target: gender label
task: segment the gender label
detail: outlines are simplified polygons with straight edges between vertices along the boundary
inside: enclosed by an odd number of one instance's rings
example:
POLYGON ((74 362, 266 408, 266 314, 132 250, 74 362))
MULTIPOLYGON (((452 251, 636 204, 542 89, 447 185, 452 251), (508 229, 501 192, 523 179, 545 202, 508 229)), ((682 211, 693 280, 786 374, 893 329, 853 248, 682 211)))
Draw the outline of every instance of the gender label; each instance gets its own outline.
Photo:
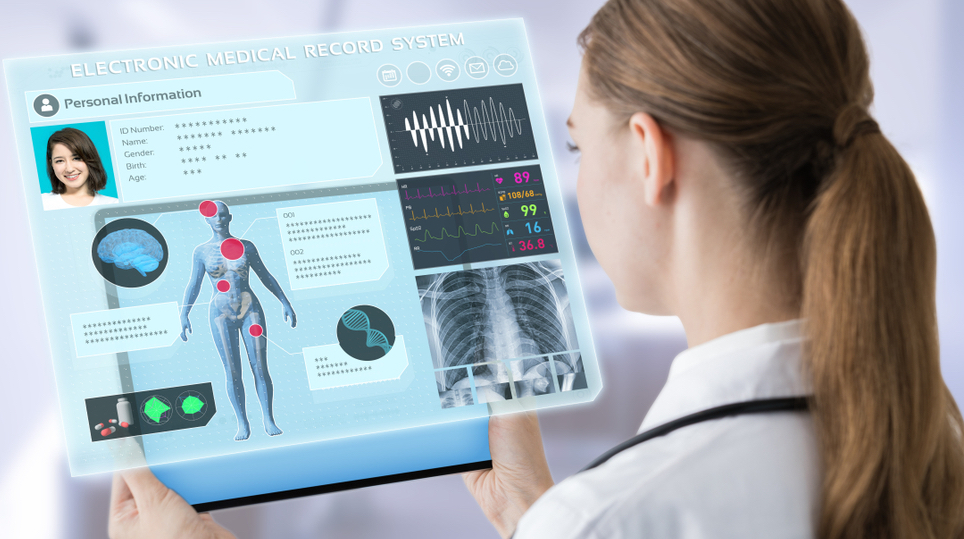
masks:
POLYGON ((304 348, 303 350, 310 390, 321 390, 368 383, 395 380, 400 378, 408 364, 408 359, 402 335, 396 335, 394 344, 384 356, 374 360, 360 360, 349 355, 340 344, 336 344, 304 348))
POLYGON ((375 198, 352 201, 277 209, 277 214, 289 280, 294 290, 378 280, 388 268, 387 254, 375 198))
POLYGON ((165 303, 72 314, 70 318, 78 357, 86 357, 98 355, 166 347, 170 346, 181 332, 178 310, 176 302, 165 303))

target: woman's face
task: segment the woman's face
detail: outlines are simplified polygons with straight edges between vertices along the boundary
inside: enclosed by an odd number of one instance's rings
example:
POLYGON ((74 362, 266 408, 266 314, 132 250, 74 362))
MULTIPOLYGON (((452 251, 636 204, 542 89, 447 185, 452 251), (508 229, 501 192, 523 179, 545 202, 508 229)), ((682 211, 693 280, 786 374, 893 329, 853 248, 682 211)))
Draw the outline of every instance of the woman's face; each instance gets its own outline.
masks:
POLYGON ((646 167, 640 155, 639 146, 627 121, 620 120, 590 94, 588 76, 583 69, 580 75, 574 106, 568 122, 570 135, 580 154, 577 195, 581 217, 588 242, 597 260, 614 284, 618 301, 625 309, 652 314, 669 314, 664 295, 666 268, 669 246, 665 214, 645 204, 642 170, 646 167))
POLYGON ((85 185, 88 179, 89 171, 86 163, 66 146, 58 143, 54 145, 51 155, 51 164, 57 179, 66 185, 69 191, 74 191, 79 189, 85 185))

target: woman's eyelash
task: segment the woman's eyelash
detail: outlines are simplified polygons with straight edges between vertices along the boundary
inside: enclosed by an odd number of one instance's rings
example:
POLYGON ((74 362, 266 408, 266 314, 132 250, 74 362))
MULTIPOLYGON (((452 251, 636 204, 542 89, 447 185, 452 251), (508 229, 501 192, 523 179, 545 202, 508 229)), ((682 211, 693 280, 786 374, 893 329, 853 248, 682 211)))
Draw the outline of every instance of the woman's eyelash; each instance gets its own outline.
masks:
POLYGON ((573 143, 567 141, 566 144, 567 150, 572 153, 579 153, 580 151, 579 147, 573 143))

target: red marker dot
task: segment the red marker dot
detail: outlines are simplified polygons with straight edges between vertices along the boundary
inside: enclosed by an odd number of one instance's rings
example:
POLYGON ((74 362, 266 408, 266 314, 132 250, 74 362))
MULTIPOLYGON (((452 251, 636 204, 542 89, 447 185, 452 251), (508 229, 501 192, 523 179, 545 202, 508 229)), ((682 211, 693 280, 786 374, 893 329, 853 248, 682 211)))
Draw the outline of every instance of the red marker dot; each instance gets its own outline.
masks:
POLYGON ((227 260, 237 260, 244 255, 244 247, 241 241, 236 238, 228 238, 221 243, 220 248, 221 253, 227 260))
POLYGON ((227 281, 222 279, 218 281, 216 286, 217 286, 218 291, 225 293, 229 291, 231 287, 230 283, 227 281))
POLYGON ((252 324, 249 328, 249 333, 254 337, 260 337, 263 333, 263 329, 261 325, 257 324, 252 324))
POLYGON ((217 204, 209 200, 207 200, 202 202, 199 206, 199 213, 206 218, 214 217, 217 213, 217 204))

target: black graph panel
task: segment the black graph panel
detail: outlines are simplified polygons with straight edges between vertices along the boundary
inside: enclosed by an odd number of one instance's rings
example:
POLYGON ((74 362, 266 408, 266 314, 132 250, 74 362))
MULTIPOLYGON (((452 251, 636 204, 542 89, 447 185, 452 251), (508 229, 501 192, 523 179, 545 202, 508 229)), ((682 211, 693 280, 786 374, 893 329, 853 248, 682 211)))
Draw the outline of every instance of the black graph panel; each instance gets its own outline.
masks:
POLYGON ((524 166, 506 165, 497 169, 397 180, 398 190, 404 216, 414 270, 510 258, 516 258, 558 252, 540 167, 536 165, 524 166))
POLYGON ((381 102, 395 173, 401 173, 537 159, 536 148, 522 84, 382 96, 381 102))

